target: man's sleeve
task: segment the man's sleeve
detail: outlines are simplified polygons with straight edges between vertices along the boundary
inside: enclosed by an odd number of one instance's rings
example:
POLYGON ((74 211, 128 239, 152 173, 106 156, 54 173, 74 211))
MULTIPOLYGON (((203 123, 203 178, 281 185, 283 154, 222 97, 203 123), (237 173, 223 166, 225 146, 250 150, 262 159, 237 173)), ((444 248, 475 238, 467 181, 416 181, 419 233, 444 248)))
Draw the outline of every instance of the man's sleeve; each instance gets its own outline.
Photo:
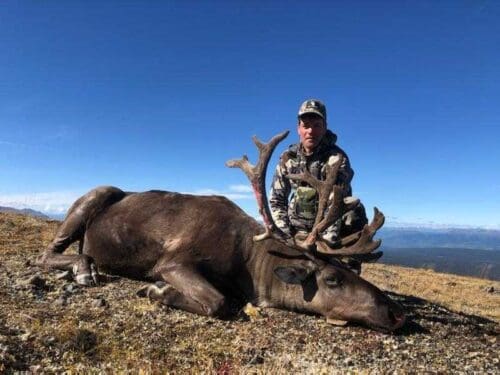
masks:
POLYGON ((354 175, 354 171, 352 170, 348 156, 341 150, 339 148, 339 152, 336 153, 330 156, 327 163, 331 165, 335 164, 339 159, 339 158, 343 158, 342 163, 339 169, 336 184, 344 184, 346 189, 345 194, 347 196, 352 196, 351 182, 354 175))
MULTIPOLYGON (((344 195, 347 196, 351 196, 352 192, 351 183, 354 173, 350 165, 349 159, 345 153, 341 152, 336 155, 332 155, 329 159, 327 163, 331 165, 338 161, 339 156, 343 158, 343 160, 338 172, 337 183, 344 184, 345 188, 344 195)), ((333 223, 323 231, 322 236, 326 240, 330 242, 335 242, 338 238, 340 233, 341 221, 340 217, 335 223, 333 223)), ((328 210, 327 208, 325 215, 327 214, 328 210)))
POLYGON ((348 157, 344 154, 345 155, 340 155, 343 157, 343 161, 340 167, 339 171, 338 182, 343 183, 350 188, 350 186, 352 179, 354 175, 354 172, 351 167, 350 162, 348 157))
POLYGON ((287 173, 283 160, 280 160, 276 168, 271 188, 270 197, 271 214, 276 225, 286 234, 291 235, 290 222, 288 216, 288 199, 291 189, 290 181, 285 177, 287 173))

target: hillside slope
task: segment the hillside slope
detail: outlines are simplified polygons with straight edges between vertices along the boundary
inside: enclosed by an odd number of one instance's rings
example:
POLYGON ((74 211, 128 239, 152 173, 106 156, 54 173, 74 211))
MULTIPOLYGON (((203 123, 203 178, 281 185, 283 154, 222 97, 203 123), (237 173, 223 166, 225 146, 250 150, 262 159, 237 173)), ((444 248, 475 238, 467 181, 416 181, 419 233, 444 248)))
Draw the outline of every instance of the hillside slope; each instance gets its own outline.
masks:
POLYGON ((202 317, 158 305, 137 297, 134 292, 144 283, 110 276, 106 282, 97 288, 82 288, 57 273, 47 273, 32 265, 33 261, 54 235, 58 223, 20 215, 0 213, 0 372, 30 371, 59 372, 67 371, 92 372, 132 370, 150 372, 204 372, 282 373, 293 372, 326 373, 351 370, 396 371, 428 371, 495 372, 498 368, 500 305, 500 282, 441 274, 429 271, 377 264, 364 266, 363 276, 391 294, 405 306, 410 322, 393 336, 353 325, 341 328, 330 326, 322 318, 272 309, 265 310, 251 318, 236 310, 234 319, 225 321, 202 317))
POLYGON ((48 216, 43 213, 42 212, 27 208, 22 209, 18 209, 10 207, 0 206, 0 212, 5 213, 12 213, 30 216, 45 219, 50 219, 48 216))

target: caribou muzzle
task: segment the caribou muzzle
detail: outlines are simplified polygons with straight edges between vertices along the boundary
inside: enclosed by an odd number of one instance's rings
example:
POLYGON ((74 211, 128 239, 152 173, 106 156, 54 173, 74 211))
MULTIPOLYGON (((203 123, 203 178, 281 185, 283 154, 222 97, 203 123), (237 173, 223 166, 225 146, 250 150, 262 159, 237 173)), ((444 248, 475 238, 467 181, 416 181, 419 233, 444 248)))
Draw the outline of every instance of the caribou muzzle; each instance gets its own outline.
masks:
POLYGON ((369 326, 375 329, 385 331, 394 331, 400 328, 405 324, 406 318, 402 307, 397 303, 393 301, 388 299, 388 303, 384 304, 376 319, 372 322, 368 322, 369 326))
POLYGON ((376 330, 386 332, 391 332, 400 328, 405 324, 406 318, 403 308, 400 304, 392 300, 383 294, 379 294, 377 299, 378 301, 372 304, 373 308, 369 310, 360 322, 359 322, 376 330))

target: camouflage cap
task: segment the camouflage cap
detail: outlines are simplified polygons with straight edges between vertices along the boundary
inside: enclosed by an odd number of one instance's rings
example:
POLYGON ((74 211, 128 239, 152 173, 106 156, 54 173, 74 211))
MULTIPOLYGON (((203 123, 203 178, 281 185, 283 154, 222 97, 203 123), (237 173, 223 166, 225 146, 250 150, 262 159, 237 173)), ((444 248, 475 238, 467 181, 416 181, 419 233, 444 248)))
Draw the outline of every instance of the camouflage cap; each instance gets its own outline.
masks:
POLYGON ((304 101, 300 107, 299 109, 298 116, 299 117, 306 114, 314 114, 318 115, 324 119, 326 121, 327 116, 326 112, 326 108, 324 104, 319 100, 315 99, 309 99, 305 101, 304 101))

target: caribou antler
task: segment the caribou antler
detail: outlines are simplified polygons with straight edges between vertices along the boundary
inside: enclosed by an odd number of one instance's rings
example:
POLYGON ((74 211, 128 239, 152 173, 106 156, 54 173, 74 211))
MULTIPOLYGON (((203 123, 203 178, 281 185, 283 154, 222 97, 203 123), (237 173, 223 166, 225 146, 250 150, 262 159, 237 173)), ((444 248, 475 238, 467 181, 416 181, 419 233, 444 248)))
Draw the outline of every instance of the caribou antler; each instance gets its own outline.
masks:
POLYGON ((303 241, 303 245, 308 248, 311 248, 316 242, 320 233, 330 225, 336 221, 341 217, 342 213, 340 209, 342 202, 343 187, 335 184, 337 177, 338 171, 342 162, 342 158, 332 165, 327 165, 326 170, 326 178, 323 182, 312 176, 310 172, 306 170, 300 174, 290 174, 286 177, 290 179, 303 181, 307 183, 315 189, 319 197, 317 213, 313 227, 307 238, 303 241), (330 196, 333 191, 333 200, 331 206, 335 207, 335 209, 329 209, 325 216, 325 212, 330 196))
POLYGON ((362 255, 371 253, 379 247, 381 243, 381 239, 373 241, 373 238, 377 231, 379 229, 383 226, 385 219, 384 215, 375 207, 374 210, 374 216, 370 224, 366 224, 362 230, 341 239, 330 246, 324 241, 320 239, 318 242, 322 242, 318 246, 323 253, 342 256, 355 255, 362 255))
POLYGON ((276 226, 273 219, 268 205, 265 182, 266 173, 269 161, 274 150, 281 141, 288 136, 289 131, 285 131, 275 136, 266 144, 262 143, 255 135, 252 138, 259 151, 259 160, 255 167, 248 160, 247 155, 243 155, 242 158, 237 160, 233 159, 226 162, 226 166, 233 168, 240 168, 247 176, 252 186, 257 202, 259 210, 264 222, 265 229, 265 233, 255 236, 253 240, 257 241, 272 237, 276 238, 281 241, 283 241, 289 245, 294 245, 293 239, 276 226))
POLYGON ((336 184, 338 172, 344 160, 342 156, 332 165, 326 166, 326 179, 322 181, 316 178, 307 170, 300 174, 289 174, 288 179, 304 181, 313 187, 318 192, 318 210, 312 230, 304 241, 297 241, 282 231, 275 223, 272 217, 267 198, 265 182, 266 172, 271 155, 276 147, 290 132, 286 131, 275 136, 265 145, 254 136, 253 140, 259 150, 259 159, 257 165, 253 167, 245 154, 241 159, 225 162, 228 167, 241 168, 250 180, 256 198, 260 213, 264 221, 265 233, 253 237, 255 242, 272 237, 295 249, 303 252, 310 257, 314 251, 330 257, 354 256, 358 259, 374 260, 380 257, 381 253, 370 254, 380 246, 381 240, 372 240, 375 233, 384 224, 384 216, 376 207, 373 220, 360 231, 344 238, 332 244, 328 244, 320 237, 320 233, 341 218, 344 212, 354 208, 360 200, 352 200, 345 202, 344 195, 345 189, 344 185, 336 184))
POLYGON ((319 252, 337 256, 343 256, 369 254, 380 246, 381 240, 373 241, 373 237, 378 229, 383 225, 384 217, 382 213, 375 208, 375 213, 373 221, 370 225, 366 225, 361 231, 351 235, 348 241, 341 240, 332 247, 319 236, 327 227, 333 224, 342 217, 343 213, 355 207, 359 202, 359 200, 353 200, 346 204, 344 201, 344 186, 336 184, 338 172, 344 160, 341 156, 333 165, 327 165, 326 170, 326 177, 324 181, 319 180, 306 171, 300 174, 292 174, 288 175, 289 179, 304 181, 313 187, 318 192, 318 207, 316 219, 312 229, 307 238, 301 243, 302 247, 310 248, 316 245, 319 252), (328 211, 324 213, 329 200, 328 211), (330 197, 333 191, 333 198, 330 197))

